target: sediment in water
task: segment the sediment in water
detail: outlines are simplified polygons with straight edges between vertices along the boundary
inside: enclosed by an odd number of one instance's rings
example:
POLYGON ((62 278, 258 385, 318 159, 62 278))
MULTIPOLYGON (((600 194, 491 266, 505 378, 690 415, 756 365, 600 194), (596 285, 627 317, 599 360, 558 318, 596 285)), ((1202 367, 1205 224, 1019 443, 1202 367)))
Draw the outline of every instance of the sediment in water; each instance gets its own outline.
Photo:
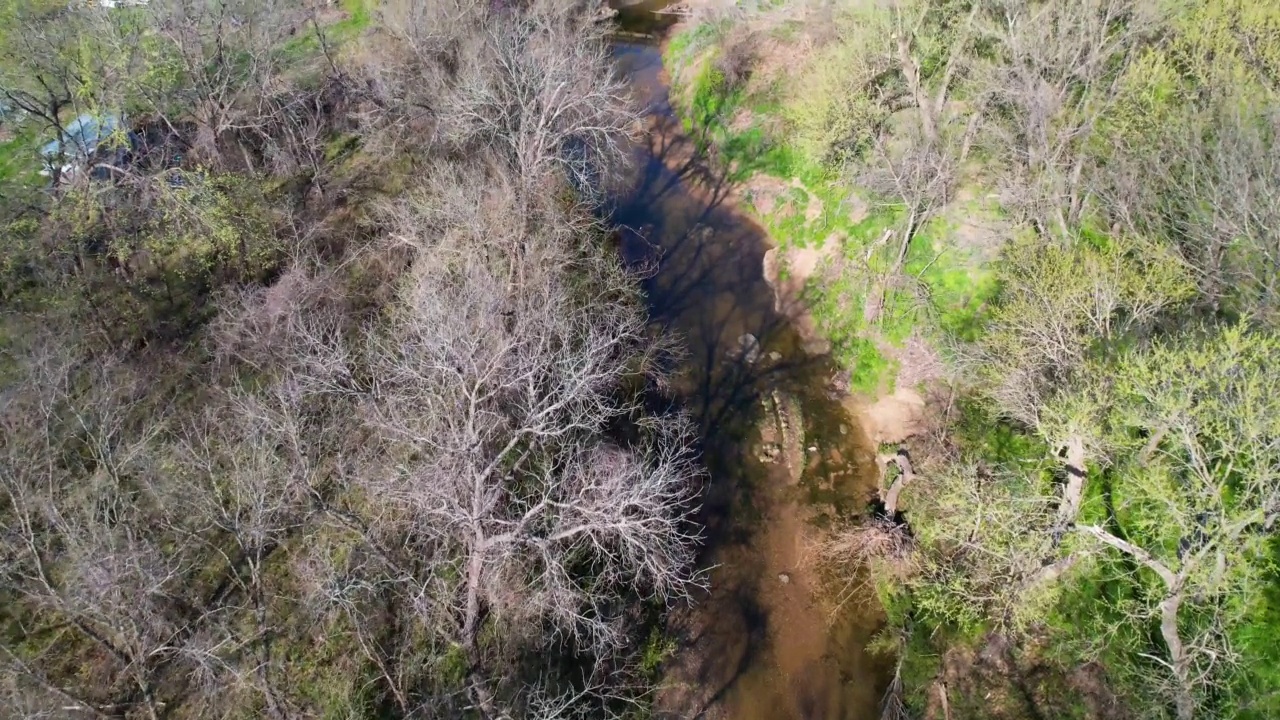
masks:
POLYGON ((703 562, 711 568, 711 590, 695 607, 675 610, 670 626, 681 647, 665 668, 665 686, 657 698, 659 712, 678 717, 771 718, 872 718, 889 673, 884 661, 868 655, 864 646, 882 622, 873 598, 848 604, 834 617, 821 599, 819 577, 804 561, 805 541, 822 518, 861 512, 876 490, 875 448, 844 405, 838 368, 825 356, 808 352, 797 326, 803 306, 779 305, 762 269, 770 244, 765 230, 734 204, 733 186, 700 158, 671 112, 662 80, 660 49, 656 44, 619 43, 616 50, 619 67, 649 109, 651 131, 636 152, 635 182, 614 207, 614 220, 623 226, 621 249, 628 262, 654 269, 644 284, 654 322, 681 337, 689 352, 678 387, 701 430, 710 481, 702 512, 709 538, 703 562), (762 428, 777 422, 779 407, 802 436, 786 440, 797 456, 778 462, 761 458, 762 428), (757 339, 753 362, 743 356, 740 338, 748 334, 757 339))

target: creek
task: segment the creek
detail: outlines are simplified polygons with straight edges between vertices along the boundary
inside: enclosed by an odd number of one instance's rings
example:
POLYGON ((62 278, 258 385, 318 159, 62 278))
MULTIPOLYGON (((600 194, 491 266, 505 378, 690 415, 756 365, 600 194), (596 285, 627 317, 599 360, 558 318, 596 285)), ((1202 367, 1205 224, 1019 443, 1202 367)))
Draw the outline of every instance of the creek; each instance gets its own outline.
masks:
POLYGON ((842 373, 825 354, 807 352, 798 328, 806 313, 801 303, 779 303, 762 270, 770 242, 766 232, 741 206, 737 188, 697 150, 671 109, 660 41, 673 18, 653 13, 666 3, 648 0, 625 7, 619 17, 626 33, 613 47, 618 67, 645 108, 649 132, 637 147, 632 179, 618 194, 612 217, 621 227, 620 249, 629 265, 644 269, 644 289, 654 324, 678 337, 688 351, 674 387, 699 428, 709 478, 700 519, 707 525, 703 562, 710 569, 710 589, 692 607, 675 609, 668 626, 679 647, 663 665, 663 686, 655 700, 660 716, 775 720, 800 719, 874 719, 889 675, 889 660, 868 654, 865 646, 884 621, 869 585, 834 611, 817 570, 806 562, 806 545, 826 524, 862 513, 876 488, 875 448, 859 424, 840 380, 842 373))

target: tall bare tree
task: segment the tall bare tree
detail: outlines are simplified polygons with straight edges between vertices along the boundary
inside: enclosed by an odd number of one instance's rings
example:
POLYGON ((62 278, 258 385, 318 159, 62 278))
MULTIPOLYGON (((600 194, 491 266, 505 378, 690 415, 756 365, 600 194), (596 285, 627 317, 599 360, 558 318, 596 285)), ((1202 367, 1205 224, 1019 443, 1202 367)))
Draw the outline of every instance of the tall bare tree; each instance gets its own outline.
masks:
POLYGON ((1042 230, 1071 234, 1081 218, 1089 188, 1083 180, 1090 155, 1084 150, 1100 120, 1116 100, 1125 69, 1159 25, 1161 6, 1148 0, 999 0, 984 13, 983 34, 999 48, 995 60, 977 71, 985 98, 1002 121, 984 124, 994 135, 999 147, 1008 152, 1012 171, 1005 186, 1006 204, 1019 208, 1042 230))
POLYGON ((156 70, 139 75, 134 81, 137 90, 176 134, 177 124, 189 118, 195 126, 192 148, 204 161, 217 165, 222 163, 224 150, 235 148, 233 133, 251 134, 258 131, 280 112, 275 91, 283 80, 288 42, 303 43, 308 15, 303 4, 284 0, 212 2, 204 0, 157 0, 148 3, 145 10, 160 42, 149 43, 150 55, 146 60, 156 70))
MULTIPOLYGON (((38 344, 23 364, 29 382, 6 400, 3 409, 6 437, 0 476, 5 498, 4 571, 16 602, 31 609, 44 624, 62 623, 104 663, 108 673, 133 685, 136 703, 154 717, 159 710, 154 672, 178 654, 191 613, 191 600, 184 580, 193 558, 151 530, 157 519, 171 516, 170 497, 157 483, 154 441, 160 428, 157 407, 142 405, 144 384, 131 367, 106 357, 82 366, 85 357, 54 342, 38 344)), ((39 678, 42 671, 36 657, 23 657, 27 639, 36 642, 35 656, 50 654, 51 647, 39 648, 44 634, 33 628, 8 649, 10 655, 39 678)), ((112 704, 118 700, 109 695, 96 700, 112 704)))
POLYGON ((697 536, 687 524, 696 490, 682 421, 651 419, 637 426, 642 440, 619 445, 603 439, 611 423, 637 417, 639 408, 620 393, 631 374, 651 370, 643 321, 627 301, 629 280, 619 270, 590 259, 549 205, 522 240, 527 265, 515 269, 501 258, 513 232, 527 233, 527 220, 512 218, 513 197, 467 172, 448 185, 444 195, 421 195, 398 208, 398 237, 417 254, 395 321, 364 352, 372 372, 364 414, 381 439, 350 481, 366 502, 382 508, 379 533, 395 532, 421 547, 415 594, 439 594, 423 611, 447 611, 473 664, 481 661, 478 634, 484 623, 496 623, 515 632, 547 620, 575 645, 602 653, 622 640, 610 608, 625 587, 644 588, 662 598, 682 597, 691 586, 690 563, 697 536), (572 266, 585 273, 589 285, 575 289, 560 278, 572 266), (440 586, 438 572, 447 566, 458 580, 440 586))

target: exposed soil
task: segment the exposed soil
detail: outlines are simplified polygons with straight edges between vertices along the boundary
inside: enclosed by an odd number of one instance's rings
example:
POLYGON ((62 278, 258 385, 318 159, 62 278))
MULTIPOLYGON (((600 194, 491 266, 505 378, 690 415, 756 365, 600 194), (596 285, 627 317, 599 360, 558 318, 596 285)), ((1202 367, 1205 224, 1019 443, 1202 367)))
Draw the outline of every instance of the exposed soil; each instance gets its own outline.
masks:
POLYGON ((804 291, 807 283, 825 261, 839 253, 839 238, 831 237, 819 248, 770 248, 763 257, 762 272, 772 291, 777 311, 791 316, 800 335, 806 352, 817 355, 828 353, 831 345, 822 334, 805 304, 804 291))
POLYGON ((846 400, 847 406, 860 417, 867 434, 875 445, 888 444, 897 444, 924 431, 927 417, 925 399, 913 389, 904 387, 898 389, 890 395, 879 398, 869 405, 853 397, 846 400))
MULTIPOLYGON (((821 580, 805 556, 820 508, 810 497, 811 483, 838 485, 835 468, 867 467, 859 452, 845 459, 839 448, 806 447, 802 402, 794 396, 775 392, 761 401, 767 412, 761 421, 754 459, 761 484, 753 489, 752 504, 759 513, 746 543, 719 548, 711 596, 700 606, 680 615, 680 629, 693 629, 696 636, 668 668, 658 705, 666 716, 732 720, 871 717, 878 695, 878 683, 867 681, 880 675, 879 661, 864 654, 867 620, 879 624, 876 614, 868 616, 864 605, 833 615, 821 580), (726 599, 728 593, 751 587, 750 612, 737 612, 726 599), (749 629, 749 642, 728 635, 749 629), (748 567, 752 576, 748 582, 741 575, 748 567)), ((855 444, 866 440, 845 425, 855 444)), ((860 481, 867 481, 866 472, 858 471, 860 481)))
POLYGON ((754 208, 760 216, 768 216, 773 212, 778 199, 791 187, 789 183, 779 178, 764 174, 759 172, 744 183, 744 193, 749 197, 754 208))
POLYGON ((1086 720, 1121 720, 1134 714, 1122 706, 1108 687, 1103 668, 1094 664, 1085 665, 1066 675, 1038 660, 1034 643, 1020 649, 999 633, 989 633, 975 649, 957 647, 947 652, 943 659, 941 672, 928 689, 924 719, 931 720, 982 718, 990 720, 1046 720, 1065 716, 1080 717, 1086 720))

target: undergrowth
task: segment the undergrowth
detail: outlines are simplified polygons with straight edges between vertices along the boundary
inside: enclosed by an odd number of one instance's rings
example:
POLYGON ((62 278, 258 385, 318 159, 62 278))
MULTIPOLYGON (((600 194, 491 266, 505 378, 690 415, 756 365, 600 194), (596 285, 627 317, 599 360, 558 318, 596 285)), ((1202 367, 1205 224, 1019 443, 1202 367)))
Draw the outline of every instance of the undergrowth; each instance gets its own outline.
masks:
POLYGON ((901 223, 901 208, 892 204, 877 205, 861 218, 851 212, 855 198, 842 174, 788 140, 787 133, 767 124, 769 118, 785 116, 788 100, 779 84, 729 84, 717 65, 721 50, 717 45, 727 31, 725 22, 697 24, 674 35, 663 58, 672 74, 671 102, 698 151, 707 155, 730 184, 749 185, 753 177, 763 176, 790 183, 765 213, 751 186, 744 191, 745 199, 779 247, 820 249, 830 242, 838 243, 839 271, 812 282, 808 290, 812 315, 832 346, 833 357, 850 371, 852 388, 868 395, 892 389, 898 366, 892 355, 913 332, 936 339, 948 336, 971 340, 979 329, 983 309, 995 291, 994 275, 948 243, 950 228, 937 220, 921 230, 911 243, 900 281, 886 292, 884 308, 874 328, 866 326, 863 310, 868 294, 868 278, 884 273, 896 259, 898 245, 885 232, 901 223), (821 210, 809 218, 810 204, 821 204, 821 210))

